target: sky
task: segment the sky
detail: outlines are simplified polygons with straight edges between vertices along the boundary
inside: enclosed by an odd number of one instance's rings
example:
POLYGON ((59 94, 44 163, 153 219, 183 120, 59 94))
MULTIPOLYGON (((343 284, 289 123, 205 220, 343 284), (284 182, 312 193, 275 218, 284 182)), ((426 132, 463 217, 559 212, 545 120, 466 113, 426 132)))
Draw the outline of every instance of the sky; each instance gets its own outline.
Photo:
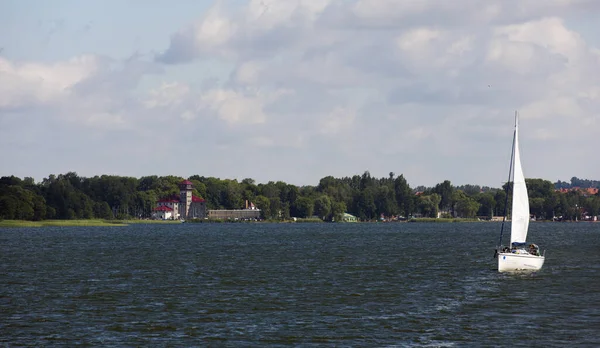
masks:
POLYGON ((569 181, 571 177, 600 180, 600 20, 600 2, 593 0, 221 0, 101 0, 0 0, 0 149, 0 176, 33 177, 37 182, 50 175, 73 171, 85 177, 106 174, 140 177, 149 175, 206 176, 241 180, 249 177, 260 183, 279 180, 296 185, 316 185, 323 176, 345 177, 369 172, 377 178, 403 174, 411 186, 432 186, 449 179, 453 185, 474 184, 499 188, 508 177, 515 111, 519 112, 521 155, 525 177, 569 181))

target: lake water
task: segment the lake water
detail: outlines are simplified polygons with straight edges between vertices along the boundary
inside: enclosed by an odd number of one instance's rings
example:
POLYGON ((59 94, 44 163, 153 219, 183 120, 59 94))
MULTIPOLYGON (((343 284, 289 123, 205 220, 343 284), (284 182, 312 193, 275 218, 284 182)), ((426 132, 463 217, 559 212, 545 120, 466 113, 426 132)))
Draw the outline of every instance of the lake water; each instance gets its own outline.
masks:
POLYGON ((391 223, 386 224, 210 224, 134 225, 126 227, 75 227, 19 229, 0 229, 0 344, 4 346, 72 346, 78 344, 104 346, 208 346, 231 347, 276 346, 328 347, 353 346, 402 347, 424 346, 443 347, 525 346, 530 347, 600 347, 600 223, 530 223, 530 240, 546 250, 546 263, 539 273, 523 275, 499 274, 493 252, 498 240, 500 223, 411 224, 391 223))

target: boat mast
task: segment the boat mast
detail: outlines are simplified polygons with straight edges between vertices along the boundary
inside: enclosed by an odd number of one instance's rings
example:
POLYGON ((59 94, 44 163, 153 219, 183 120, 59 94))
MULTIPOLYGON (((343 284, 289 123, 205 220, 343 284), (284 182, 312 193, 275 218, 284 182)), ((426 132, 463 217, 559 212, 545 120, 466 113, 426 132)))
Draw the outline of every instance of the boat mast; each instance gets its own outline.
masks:
MULTIPOLYGON (((502 240, 504 227, 506 219, 507 214, 508 196, 510 185, 510 179, 512 174, 514 154, 515 150, 516 134, 518 123, 518 115, 516 110, 515 112, 515 128, 513 136, 513 141, 512 145, 511 158, 510 162, 508 179, 506 189, 506 193, 503 217, 499 242, 498 246, 502 245, 502 240)), ((495 257, 497 253, 497 249, 495 255, 495 257)))

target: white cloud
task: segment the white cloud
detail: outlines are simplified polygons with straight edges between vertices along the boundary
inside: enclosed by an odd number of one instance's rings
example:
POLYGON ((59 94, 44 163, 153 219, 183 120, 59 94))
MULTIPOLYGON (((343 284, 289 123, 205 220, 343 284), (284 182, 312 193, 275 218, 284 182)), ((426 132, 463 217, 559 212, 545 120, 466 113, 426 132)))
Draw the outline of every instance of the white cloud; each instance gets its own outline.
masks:
POLYGON ((263 71, 264 67, 259 62, 255 61, 251 61, 247 62, 241 63, 235 72, 235 76, 234 81, 239 84, 244 85, 253 85, 258 83, 260 75, 263 71))
POLYGON ((314 22, 323 11, 332 2, 329 0, 298 0, 294 1, 278 0, 251 0, 248 5, 245 18, 248 24, 258 32, 272 30, 282 26, 292 25, 296 24, 303 25, 314 22), (290 22, 297 21, 294 23, 290 22))
POLYGON ((144 102, 145 106, 150 109, 160 107, 167 107, 178 106, 185 103, 185 102, 190 95, 191 91, 189 86, 185 84, 177 82, 171 82, 169 83, 164 83, 158 88, 151 90, 148 94, 148 98, 144 102))
POLYGON ((201 97, 202 103, 212 110, 216 112, 219 118, 230 124, 263 123, 266 121, 266 116, 263 111, 263 104, 260 99, 253 96, 247 96, 232 90, 215 89, 210 91, 201 97))
POLYGON ((325 115, 319 123, 319 130, 322 134, 331 135, 337 134, 342 132, 346 132, 354 128, 355 111, 346 109, 341 107, 338 107, 333 110, 325 115))
POLYGON ((225 43, 233 37, 238 29, 235 23, 225 15, 223 15, 222 10, 220 6, 215 6, 207 12, 203 20, 193 27, 194 29, 194 33, 198 45, 215 46, 221 45, 225 43))
POLYGON ((99 69, 100 61, 96 56, 87 55, 76 57, 68 61, 51 64, 44 64, 32 62, 16 63, 0 57, 0 103, 0 107, 19 107, 31 103, 51 103, 58 99, 65 98, 71 93, 70 89, 78 83, 94 74, 99 69))
POLYGON ((544 18, 540 20, 527 22, 523 24, 510 25, 496 29, 496 36, 506 36, 507 40, 514 43, 523 43, 541 47, 552 53, 558 54, 568 59, 568 63, 575 63, 586 54, 587 48, 584 42, 578 34, 567 29, 560 18, 553 17, 549 18, 544 18))
POLYGON ((427 28, 417 28, 402 34, 398 41, 398 44, 403 51, 411 53, 420 54, 427 53, 431 46, 435 45, 435 41, 440 38, 441 34, 440 31, 427 28))
MULTIPOLYGON (((436 1, 348 0, 252 0, 238 7, 219 0, 194 23, 181 23, 181 29, 171 35, 169 46, 150 63, 136 56, 121 60, 90 54, 52 63, 22 62, 0 57, 0 121, 2 136, 18 129, 11 125, 15 118, 46 117, 53 122, 95 132, 99 142, 110 138, 117 148, 131 146, 152 149, 152 159, 143 159, 143 168, 151 168, 153 161, 175 166, 181 157, 202 153, 202 165, 192 166, 189 174, 210 168, 206 175, 254 177, 258 180, 286 180, 297 183, 315 183, 323 175, 351 175, 368 169, 375 175, 404 172, 411 184, 434 184, 446 179, 459 183, 497 184, 503 174, 514 109, 521 110, 524 154, 528 174, 554 180, 575 176, 595 178, 589 164, 577 164, 594 156, 600 104, 600 51, 587 41, 578 20, 585 17, 592 21, 598 2, 585 0, 436 1), (172 73, 174 64, 188 64, 208 70, 214 60, 234 68, 218 78, 196 70, 183 78, 172 73), (557 167, 554 159, 567 151, 575 163, 568 168, 557 167), (148 86, 146 76, 160 74, 148 86), (219 156, 227 149, 227 160, 219 156), (259 171, 255 161, 263 161, 259 171)), ((10 144, 20 144, 18 139, 10 137, 10 144)), ((119 164, 129 168, 131 160, 119 164)))

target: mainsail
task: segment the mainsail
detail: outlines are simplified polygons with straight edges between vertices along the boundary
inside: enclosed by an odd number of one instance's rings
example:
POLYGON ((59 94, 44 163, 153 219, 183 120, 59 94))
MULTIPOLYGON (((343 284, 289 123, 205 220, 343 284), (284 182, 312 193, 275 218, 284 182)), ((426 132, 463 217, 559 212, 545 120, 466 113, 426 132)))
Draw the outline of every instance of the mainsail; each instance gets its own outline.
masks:
POLYGON ((529 222, 530 218, 529 213, 529 203, 527 189, 521 164, 518 137, 518 116, 515 120, 514 160, 513 183, 512 210, 511 219, 511 243, 525 243, 527 235, 529 222))

